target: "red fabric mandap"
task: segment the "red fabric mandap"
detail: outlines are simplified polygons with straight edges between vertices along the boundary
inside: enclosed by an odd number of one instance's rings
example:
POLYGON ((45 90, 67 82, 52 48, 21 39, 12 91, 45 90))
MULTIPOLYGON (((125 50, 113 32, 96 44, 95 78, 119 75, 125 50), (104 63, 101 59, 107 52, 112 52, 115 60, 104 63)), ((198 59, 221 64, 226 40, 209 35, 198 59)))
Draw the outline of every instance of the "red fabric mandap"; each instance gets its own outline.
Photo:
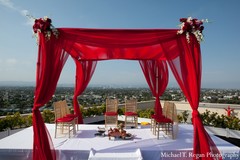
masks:
MULTIPOLYGON (((69 55, 73 58, 76 64, 76 82, 73 102, 74 104, 74 111, 78 116, 78 122, 83 123, 82 117, 77 98, 85 89, 90 81, 99 60, 119 59, 138 60, 140 64, 146 79, 153 94, 156 97, 155 110, 157 116, 162 114, 160 101, 159 98, 165 90, 168 82, 168 64, 180 87, 185 95, 191 106, 193 111, 192 113, 194 130, 194 137, 193 152, 195 155, 200 154, 219 154, 218 149, 204 128, 198 112, 199 99, 201 86, 201 55, 199 39, 191 29, 182 27, 180 32, 176 29, 93 29, 71 28, 51 28, 51 21, 42 19, 42 21, 37 20, 33 28, 38 37, 39 48, 38 53, 35 96, 33 111, 33 128, 34 132, 33 155, 33 160, 56 160, 56 154, 52 142, 41 115, 39 109, 51 99, 55 91, 60 74, 69 55)), ((214 159, 207 156, 201 159, 214 159)), ((197 157, 192 158, 197 160, 197 157)))

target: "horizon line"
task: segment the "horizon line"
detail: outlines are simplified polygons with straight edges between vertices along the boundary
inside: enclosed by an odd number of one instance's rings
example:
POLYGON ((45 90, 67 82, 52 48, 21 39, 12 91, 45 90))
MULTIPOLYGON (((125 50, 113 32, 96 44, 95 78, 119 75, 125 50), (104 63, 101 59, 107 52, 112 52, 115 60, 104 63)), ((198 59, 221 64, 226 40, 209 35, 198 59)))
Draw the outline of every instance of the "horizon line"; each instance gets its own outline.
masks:
MULTIPOLYGON (((95 84, 97 83, 91 84, 91 83, 87 86, 90 87, 100 87, 117 88, 148 88, 150 87, 146 84, 140 84, 142 83, 136 84, 131 83, 125 84, 127 83, 121 84, 110 83, 104 84, 95 84)), ((35 87, 35 82, 33 81, 0 81, 0 87, 35 87)), ((233 90, 240 90, 240 88, 228 87, 222 87, 210 86, 210 87, 205 85, 205 86, 202 85, 201 89, 216 89, 233 90)), ((62 82, 57 84, 57 88, 60 87, 75 87, 75 84, 73 83, 67 83, 62 82)), ((169 88, 179 88, 180 90, 180 86, 176 83, 172 84, 170 84, 166 87, 169 88)))

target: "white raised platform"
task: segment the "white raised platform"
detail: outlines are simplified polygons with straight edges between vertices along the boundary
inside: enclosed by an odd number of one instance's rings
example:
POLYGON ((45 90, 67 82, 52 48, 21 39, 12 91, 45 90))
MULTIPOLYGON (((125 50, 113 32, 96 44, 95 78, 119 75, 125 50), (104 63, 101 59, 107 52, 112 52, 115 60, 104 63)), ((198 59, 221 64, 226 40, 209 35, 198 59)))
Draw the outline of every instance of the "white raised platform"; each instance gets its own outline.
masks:
MULTIPOLYGON (((53 143, 58 155, 58 159, 63 160, 88 160, 91 149, 92 151, 93 149, 96 155, 102 153, 109 156, 109 153, 117 153, 130 154, 136 152, 140 150, 142 158, 145 160, 162 160, 169 159, 167 160, 183 158, 184 159, 192 159, 193 133, 193 129, 192 125, 180 124, 177 139, 174 140, 170 139, 162 133, 159 140, 152 134, 149 128, 127 129, 127 132, 136 136, 133 140, 122 140, 118 139, 114 140, 109 140, 108 137, 96 137, 93 135, 97 132, 97 127, 103 127, 103 125, 79 125, 80 129, 74 137, 70 138, 64 135, 57 136, 60 138, 53 138, 54 132, 54 124, 46 124, 47 127, 52 137, 53 143)), ((32 126, 17 133, 7 137, 0 140, 0 159, 3 160, 27 160, 32 158, 33 134, 32 126)), ((220 151, 224 155, 224 160, 227 159, 235 160, 240 159, 240 148, 229 143, 213 135, 210 135, 220 151)))

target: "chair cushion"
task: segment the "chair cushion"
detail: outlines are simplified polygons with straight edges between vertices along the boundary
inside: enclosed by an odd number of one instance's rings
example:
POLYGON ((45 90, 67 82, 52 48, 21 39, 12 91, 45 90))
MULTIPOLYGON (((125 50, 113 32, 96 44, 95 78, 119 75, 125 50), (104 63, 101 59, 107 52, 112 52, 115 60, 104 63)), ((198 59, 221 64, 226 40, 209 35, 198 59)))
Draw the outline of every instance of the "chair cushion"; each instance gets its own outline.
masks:
POLYGON ((162 123, 172 123, 174 122, 170 119, 166 117, 162 116, 162 117, 153 118, 157 121, 155 122, 162 123))
POLYGON ((74 118, 79 117, 75 114, 68 114, 64 116, 66 117, 70 117, 74 118))
POLYGON ((74 120, 74 118, 70 117, 64 117, 56 119, 56 122, 70 122, 74 120))
POLYGON ((116 112, 105 112, 105 115, 108 116, 115 116, 119 114, 116 112))
POLYGON ((157 119, 157 115, 153 114, 152 116, 151 114, 151 118, 155 119, 156 117, 157 119))
POLYGON ((125 116, 137 116, 137 113, 133 112, 125 112, 125 116))
POLYGON ((167 118, 163 115, 159 115, 153 114, 152 113, 151 118, 156 119, 158 119, 167 118))

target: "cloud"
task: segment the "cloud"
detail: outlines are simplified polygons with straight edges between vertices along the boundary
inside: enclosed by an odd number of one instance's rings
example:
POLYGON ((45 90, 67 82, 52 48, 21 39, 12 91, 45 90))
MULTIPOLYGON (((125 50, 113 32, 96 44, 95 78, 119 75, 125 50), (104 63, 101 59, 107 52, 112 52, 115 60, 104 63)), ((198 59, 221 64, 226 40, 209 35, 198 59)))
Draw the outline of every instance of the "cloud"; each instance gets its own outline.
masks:
POLYGON ((0 0, 0 4, 6 7, 11 9, 16 10, 16 8, 15 8, 13 3, 9 0, 0 0))
POLYGON ((29 11, 27 10, 21 10, 20 12, 22 16, 30 15, 29 11))
POLYGON ((1 80, 8 76, 9 75, 11 75, 8 73, 12 72, 15 76, 16 73, 14 72, 19 68, 21 67, 17 67, 17 63, 18 63, 16 59, 12 58, 8 58, 10 59, 0 59, 0 76, 1 74, 0 80, 1 80))
POLYGON ((17 66, 15 65, 18 64, 18 61, 14 58, 10 58, 6 59, 0 59, 0 68, 5 68, 17 66))
POLYGON ((34 18, 33 18, 28 10, 21 10, 20 12, 22 16, 24 16, 28 18, 27 21, 27 23, 25 24, 32 26, 34 23, 34 18))
POLYGON ((17 60, 12 58, 8 59, 6 59, 6 65, 10 65, 11 66, 16 64, 17 62, 17 60))
POLYGON ((29 11, 25 9, 21 9, 15 6, 14 3, 9 0, 0 0, 0 5, 2 5, 6 7, 19 13, 20 15, 28 18, 27 21, 28 22, 25 24, 30 25, 32 26, 34 24, 34 20, 29 11))

